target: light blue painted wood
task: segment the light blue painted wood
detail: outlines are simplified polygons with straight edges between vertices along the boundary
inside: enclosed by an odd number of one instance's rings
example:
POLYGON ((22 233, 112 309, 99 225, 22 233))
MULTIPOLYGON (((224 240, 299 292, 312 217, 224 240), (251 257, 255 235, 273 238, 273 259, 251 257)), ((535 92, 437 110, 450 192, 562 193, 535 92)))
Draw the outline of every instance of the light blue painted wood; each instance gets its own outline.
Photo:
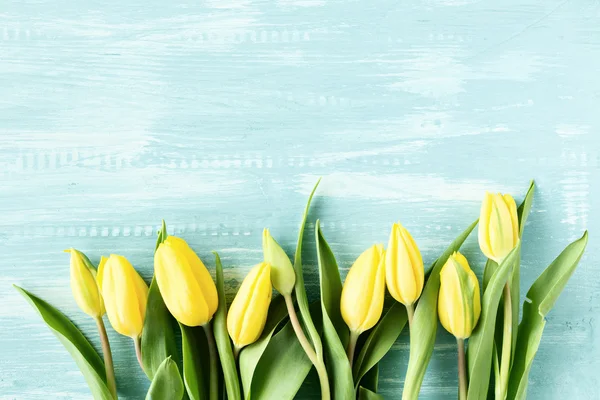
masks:
MULTIPOLYGON (((428 263, 477 215, 483 190, 504 190, 522 196, 531 177, 540 184, 525 236, 522 274, 523 292, 562 247, 589 228, 591 232, 589 250, 551 315, 531 377, 529 393, 532 399, 599 399, 600 341, 597 316, 600 309, 598 184, 599 180, 600 7, 597 1, 509 1, 496 4, 469 0, 392 1, 242 0, 190 2, 144 1, 71 2, 4 0, 0 5, 0 381, 0 399, 89 399, 85 383, 67 353, 10 285, 17 282, 65 311, 97 343, 92 322, 77 310, 68 287, 68 258, 61 250, 73 246, 86 252, 94 261, 111 252, 126 255, 147 279, 151 276, 154 233, 162 217, 168 221, 170 230, 188 239, 212 268, 210 250, 219 249, 225 264, 229 299, 249 267, 261 259, 261 229, 267 225, 291 253, 300 216, 308 191, 320 175, 324 178, 310 218, 319 218, 344 271, 367 245, 385 241, 391 223, 399 218, 412 231, 428 263)), ((456 394, 455 344, 447 334, 441 332, 422 391, 422 399, 446 399, 456 394)), ((136 369, 131 341, 110 332, 122 399, 132 399, 149 385, 136 369)), ((400 393, 407 361, 408 339, 404 334, 381 364, 381 393, 392 398, 400 393)), ((317 281, 312 235, 308 233, 306 279, 311 298, 316 298, 317 281)), ((484 262, 472 237, 465 249, 480 275, 484 262)), ((301 398, 315 398, 316 380, 308 381, 301 398)))

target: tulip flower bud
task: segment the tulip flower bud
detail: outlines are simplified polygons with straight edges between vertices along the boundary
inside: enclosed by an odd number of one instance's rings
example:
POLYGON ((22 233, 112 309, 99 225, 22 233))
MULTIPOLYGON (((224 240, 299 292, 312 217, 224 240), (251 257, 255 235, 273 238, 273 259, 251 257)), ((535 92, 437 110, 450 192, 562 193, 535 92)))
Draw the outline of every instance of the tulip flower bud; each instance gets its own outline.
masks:
POLYGON ((264 260, 271 265, 271 281, 274 288, 283 295, 289 295, 293 291, 296 279, 295 271, 289 258, 285 252, 270 234, 269 230, 265 228, 263 232, 263 246, 264 260))
POLYGON ((504 259, 517 244, 519 237, 519 226, 517 208, 514 199, 509 195, 486 193, 481 208, 478 236, 480 248, 487 257, 499 263, 504 259))
POLYGON ((466 339, 470 336, 478 321, 481 310, 479 284, 476 276, 469 266, 467 259, 460 252, 455 252, 448 260, 440 272, 440 285, 438 303, 438 313, 440 321, 444 328, 458 339, 466 339))
POLYGON ((260 336, 262 332, 266 321, 272 293, 271 279, 270 275, 271 267, 268 263, 264 262, 253 267, 243 281, 230 307, 227 317, 227 329, 234 344, 238 349, 255 342, 260 336))
POLYGON ((421 254, 415 242, 409 232, 399 223, 393 224, 386 253, 386 285, 391 295, 399 302, 407 306, 411 305, 420 297, 424 283, 424 266, 421 254))
POLYGON ((154 262, 156 280, 160 291, 166 305, 172 315, 181 323, 188 326, 203 326, 211 320, 218 307, 218 297, 215 284, 208 270, 198 256, 183 239, 169 235, 164 242, 160 244, 155 253, 154 262))
POLYGON ((96 281, 97 271, 85 254, 75 249, 64 250, 71 254, 70 265, 70 280, 72 292, 76 302, 83 312, 94 318, 102 317, 105 312, 104 304, 100 290, 96 281))
POLYGON ((126 258, 112 253, 106 262, 100 264, 98 272, 98 285, 101 290, 109 320, 114 329, 121 334, 136 339, 141 335, 144 323, 148 293, 148 286, 126 258))
POLYGON ((341 313, 344 320, 353 333, 358 334, 370 329, 377 323, 382 314, 385 291, 385 252, 382 244, 373 246, 362 253, 353 264, 348 273, 341 294, 341 313))

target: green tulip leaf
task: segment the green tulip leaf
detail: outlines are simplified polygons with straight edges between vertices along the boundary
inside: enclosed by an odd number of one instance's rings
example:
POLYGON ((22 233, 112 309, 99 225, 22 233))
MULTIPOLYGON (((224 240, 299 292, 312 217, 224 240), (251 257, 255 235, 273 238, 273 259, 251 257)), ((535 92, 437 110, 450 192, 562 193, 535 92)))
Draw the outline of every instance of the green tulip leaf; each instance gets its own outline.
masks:
POLYGON ((517 348, 510 375, 508 399, 524 400, 527 394, 528 378, 533 361, 539 347, 546 322, 545 317, 553 307, 563 289, 574 272, 585 250, 588 240, 587 230, 581 238, 567 246, 563 251, 546 269, 536 280, 530 288, 523 304, 523 317, 518 329, 517 348))
POLYGON ((251 397, 251 389, 256 368, 276 329, 288 315, 285 302, 283 296, 278 296, 272 300, 270 305, 266 323, 260 338, 252 344, 242 349, 239 356, 239 365, 242 384, 244 395, 246 399, 251 397))
POLYGON ((208 350, 206 337, 201 327, 189 327, 179 323, 182 339, 183 369, 183 378, 187 394, 191 400, 200 400, 209 398, 209 386, 204 371, 209 371, 208 358, 208 350))
MULTIPOLYGON (((299 342, 289 320, 280 331, 273 335, 266 348, 255 370, 251 388, 251 396, 245 397, 254 400, 285 400, 294 398, 312 367, 311 363, 299 342)), ((315 303, 309 308, 316 314, 320 309, 320 303, 315 303)))
POLYGON ((494 344, 494 336, 498 307, 504 286, 508 280, 511 269, 518 261, 520 251, 521 241, 517 245, 502 262, 493 274, 483 295, 480 319, 468 342, 468 363, 469 379, 468 400, 482 399, 486 399, 489 386, 492 363, 494 344))
MULTIPOLYGON (((509 286, 511 294, 512 310, 512 332, 516 333, 512 335, 511 354, 511 361, 515 355, 517 337, 516 332, 518 331, 519 319, 520 295, 520 268, 521 250, 519 247, 519 252, 509 278, 510 282, 509 286)), ((531 208, 533 202, 535 186, 535 182, 532 180, 524 199, 519 206, 517 211, 519 224, 519 237, 522 237, 524 230, 531 208)), ((503 307, 499 307, 500 318, 503 318, 503 307)), ((504 329, 499 329, 500 336, 501 338, 504 329)))
POLYGON ((91 344, 76 326, 63 314, 48 303, 24 289, 15 285, 14 286, 24 297, 39 314, 55 336, 57 337, 71 355, 84 377, 90 389, 94 400, 112 400, 113 398, 108 387, 107 388, 105 369, 102 359, 91 344))
POLYGON ((474 221, 464 232, 459 235, 435 262, 416 308, 411 329, 409 362, 403 392, 403 400, 417 399, 426 370, 433 352, 437 327, 437 305, 440 282, 440 272, 450 255, 459 250, 464 242, 476 226, 478 221, 474 221))
POLYGON ((336 260, 332 251, 325 239, 320 228, 320 224, 317 219, 315 231, 317 254, 320 278, 321 304, 323 327, 325 358, 332 390, 333 399, 350 399, 355 397, 355 393, 352 372, 345 348, 349 336, 348 329, 343 320, 340 309, 340 300, 342 288, 342 284, 336 260))
POLYGON ((171 357, 175 360, 178 354, 174 331, 173 327, 174 321, 167 308, 161 295, 155 278, 153 277, 151 284, 149 288, 144 324, 141 341, 142 355, 142 360, 145 372, 149 379, 153 379, 156 372, 161 364, 167 357, 171 357))
POLYGON ((239 380, 237 369, 226 324, 227 306, 224 288, 223 267, 218 253, 214 252, 216 260, 216 283, 219 300, 218 308, 214 317, 213 328, 216 343, 223 373, 226 392, 228 400, 237 400, 241 399, 239 380))
POLYGON ((302 244, 304 231, 312 199, 321 179, 315 184, 315 185, 308 199, 299 230, 298 239, 294 262, 294 268, 296 272, 296 279, 295 288, 296 298, 300 312, 302 321, 305 326, 318 358, 321 360, 323 359, 323 348, 320 336, 311 317, 310 313, 308 300, 304 282, 302 260, 302 244))
POLYGON ((358 399, 361 400, 383 400, 384 398, 383 396, 376 393, 368 389, 361 386, 360 388, 359 386, 358 399))
MULTIPOLYGON (((144 324, 141 341, 142 357, 142 362, 144 367, 144 371, 150 380, 152 381, 157 370, 166 358, 170 357, 177 362, 178 358, 178 354, 177 345, 175 337, 174 326, 175 321, 169 312, 160 293, 156 280, 153 276, 149 289, 144 324)), ((165 220, 162 223, 162 228, 159 232, 156 247, 157 248, 167 237, 165 220)))
POLYGON ((407 322, 407 315, 405 307, 400 303, 394 302, 381 319, 369 333, 365 342, 360 351, 353 368, 354 381, 356 386, 360 384, 364 386, 361 379, 373 368, 377 365, 377 364, 390 349, 401 333, 407 322))
POLYGON ((184 395, 184 385, 176 362, 169 357, 168 356, 160 365, 155 374, 148 392, 146 396, 146 400, 181 400, 184 395))
POLYGON ((524 231, 525 226, 531 209, 535 187, 535 182, 532 180, 529 187, 525 197, 523 201, 519 206, 517 211, 519 223, 520 232, 520 236, 522 236, 524 231))

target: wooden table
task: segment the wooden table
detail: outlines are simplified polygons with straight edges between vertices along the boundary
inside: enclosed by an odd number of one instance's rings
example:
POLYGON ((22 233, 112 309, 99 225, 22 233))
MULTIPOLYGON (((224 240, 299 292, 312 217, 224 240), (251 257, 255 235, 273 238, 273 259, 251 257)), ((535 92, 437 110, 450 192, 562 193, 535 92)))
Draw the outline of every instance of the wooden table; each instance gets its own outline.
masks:
MULTIPOLYGON (((435 259, 452 239, 477 216, 484 190, 507 191, 521 199, 532 177, 540 184, 525 235, 522 268, 522 294, 559 251, 587 228, 592 232, 587 254, 551 314, 530 381, 530 399, 598 399, 600 282, 597 234, 600 230, 599 199, 600 7, 596 1, 511 1, 494 4, 469 0, 395 1, 255 0, 58 2, 4 0, 0 9, 0 399, 89 399, 87 388, 72 359, 10 284, 21 284, 67 313, 98 344, 92 321, 77 309, 69 289, 68 256, 61 251, 72 246, 85 252, 95 261, 112 252, 127 256, 148 280, 152 273, 152 254, 157 226, 165 217, 170 231, 187 239, 215 272, 210 250, 220 250, 225 266, 229 301, 249 267, 261 260, 261 231, 266 225, 291 254, 304 202, 317 177, 324 177, 309 220, 319 219, 345 274, 355 257, 372 243, 385 242, 392 222, 399 219, 412 231, 427 264, 435 259)), ((456 396, 455 341, 442 331, 421 394, 423 399, 444 399, 456 396)), ((110 331, 122 399, 137 399, 149 384, 137 370, 131 341, 110 331)), ((388 398, 400 397, 407 360, 408 338, 405 332, 381 364, 380 391, 388 398)), ((317 281, 312 223, 306 237, 306 277, 310 298, 316 299, 317 281)), ((484 262, 473 235, 464 249, 479 276, 484 262)), ((311 376, 299 398, 317 398, 316 380, 311 376)))

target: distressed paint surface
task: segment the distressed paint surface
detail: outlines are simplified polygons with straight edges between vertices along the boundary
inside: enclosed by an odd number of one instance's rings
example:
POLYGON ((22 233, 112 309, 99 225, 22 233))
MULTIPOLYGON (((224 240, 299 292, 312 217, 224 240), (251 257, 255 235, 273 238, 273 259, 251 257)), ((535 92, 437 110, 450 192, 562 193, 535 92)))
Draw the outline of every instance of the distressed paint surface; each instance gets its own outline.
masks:
MULTIPOLYGON (((539 186, 523 244, 522 293, 561 249, 588 228, 592 231, 587 254, 551 314, 530 379, 529 399, 599 399, 600 393, 596 380, 600 364, 600 336, 597 332, 600 297, 599 213, 600 87, 600 4, 594 0, 484 2, 468 0, 391 1, 247 0, 84 2, 3 0, 0 6, 0 368, 0 399, 87 399, 91 397, 72 359, 10 284, 18 283, 49 301, 73 319, 98 346, 93 322, 77 309, 69 291, 68 258, 61 250, 73 246, 87 253, 94 261, 111 252, 126 255, 148 280, 151 275, 155 232, 162 217, 167 220, 170 232, 186 237, 212 269, 211 249, 219 250, 224 261, 229 301, 247 270, 261 259, 261 231, 266 225, 291 254, 302 207, 315 180, 324 177, 309 218, 319 219, 345 274, 355 257, 370 244, 386 241, 391 222, 400 219, 411 231, 429 264, 476 215, 484 190, 508 191, 521 198, 531 177, 539 186)), ((456 395, 455 343, 442 331, 421 392, 422 399, 445 399, 456 395)), ((136 399, 149 385, 136 367, 131 341, 110 331, 122 399, 136 399)), ((404 333, 381 364, 380 390, 386 397, 399 398, 407 362, 408 338, 404 333)), ((312 232, 306 232, 306 280, 310 297, 316 299, 318 281, 312 232)), ((464 248, 479 276, 484 263, 473 236, 464 248)), ((311 376, 298 398, 317 398, 317 381, 311 376)))

